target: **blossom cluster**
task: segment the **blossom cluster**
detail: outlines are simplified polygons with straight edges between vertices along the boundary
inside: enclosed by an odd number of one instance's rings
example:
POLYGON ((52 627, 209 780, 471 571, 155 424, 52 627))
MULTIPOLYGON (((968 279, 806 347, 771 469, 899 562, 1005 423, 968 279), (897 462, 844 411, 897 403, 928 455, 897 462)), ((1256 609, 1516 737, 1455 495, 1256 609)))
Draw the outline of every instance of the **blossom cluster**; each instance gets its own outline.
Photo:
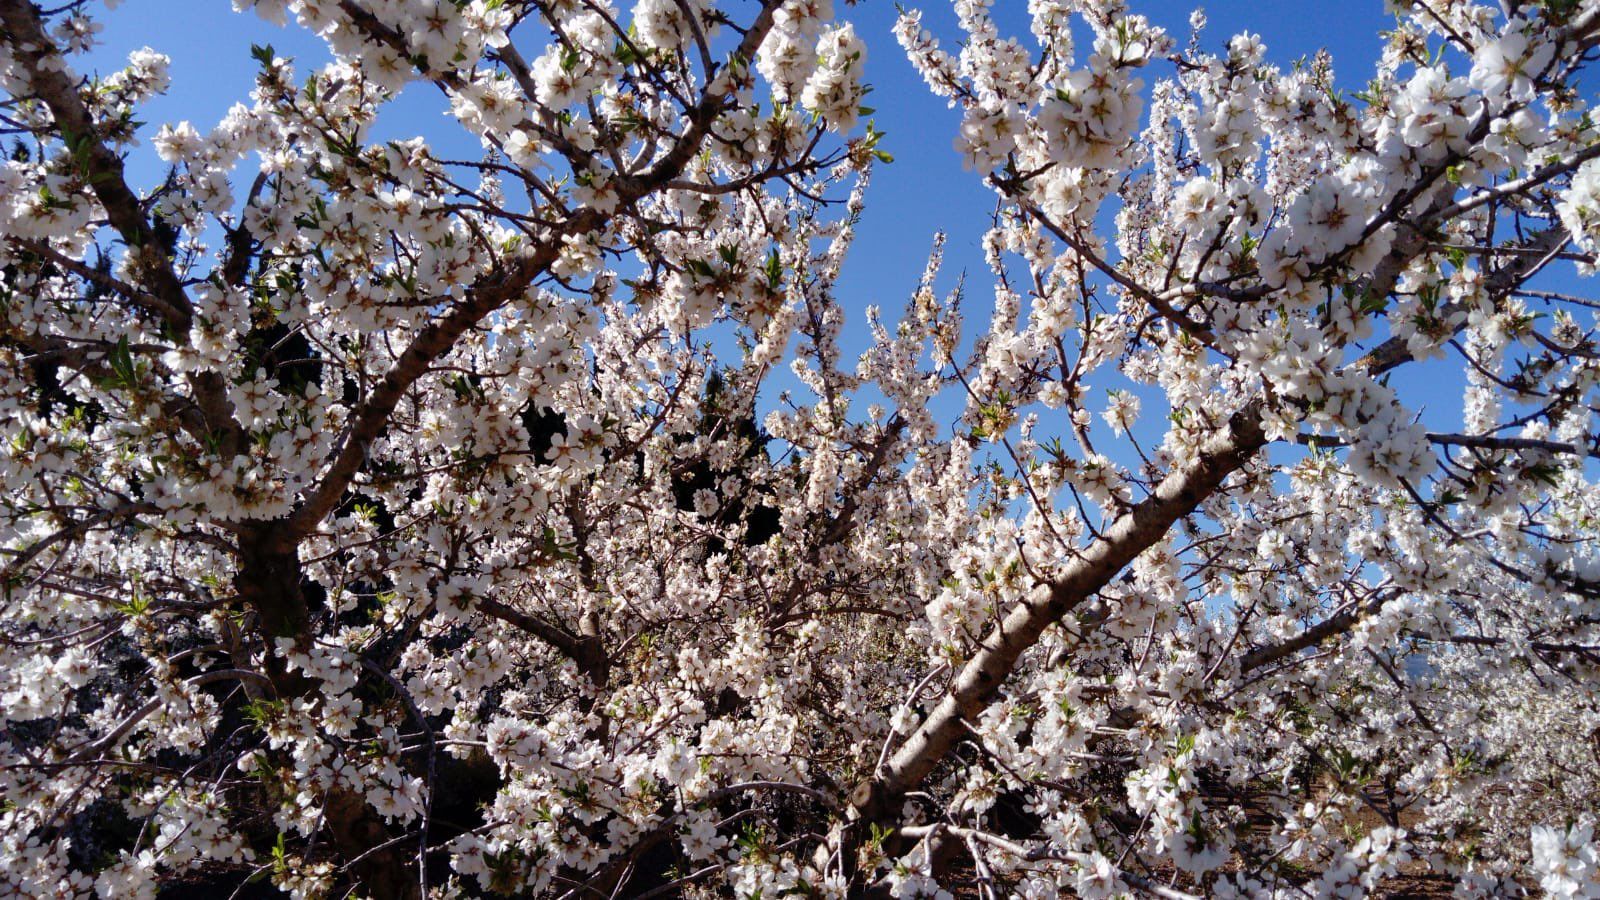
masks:
POLYGON ((864 117, 871 35, 828 0, 346 0, 239 0, 241 9, 322 37, 328 61, 306 65, 258 48, 255 89, 216 122, 137 123, 150 97, 180 89, 151 48, 93 81, 74 74, 102 31, 85 4, 0 3, 0 638, 0 895, 151 897, 172 886, 230 893, 263 880, 294 897, 782 895, 1359 897, 1394 891, 1424 872, 1463 896, 1600 896, 1593 744, 1600 645, 1599 322, 1582 288, 1600 250, 1600 137, 1578 94, 1600 36, 1596 3, 1401 5, 1360 93, 1320 53, 1288 67, 1253 33, 1214 40, 1196 13, 1187 42, 1117 0, 1028 0, 1026 35, 1008 35, 991 0, 954 0, 952 29, 908 9, 893 34, 932 93, 950 102, 953 152, 995 193, 996 213, 975 231, 983 265, 958 281, 946 272, 942 233, 904 304, 861 307, 842 271, 886 154, 864 117), (402 92, 424 87, 470 149, 445 132, 389 140, 385 114, 402 92), (122 158, 142 152, 163 164, 160 185, 135 184, 122 158))

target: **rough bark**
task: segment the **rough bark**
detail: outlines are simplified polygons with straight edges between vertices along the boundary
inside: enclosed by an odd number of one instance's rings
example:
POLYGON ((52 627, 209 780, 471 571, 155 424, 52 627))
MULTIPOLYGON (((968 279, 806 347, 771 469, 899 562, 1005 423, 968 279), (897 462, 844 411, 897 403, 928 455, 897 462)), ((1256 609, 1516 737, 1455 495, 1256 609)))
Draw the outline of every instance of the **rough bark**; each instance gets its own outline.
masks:
MULTIPOLYGON (((312 612, 303 587, 304 577, 297 544, 279 527, 265 522, 242 530, 235 587, 240 602, 256 616, 260 637, 271 647, 280 638, 292 639, 297 649, 308 649, 313 639, 312 612)), ((343 860, 360 860, 352 866, 362 894, 380 900, 411 900, 420 896, 419 881, 405 845, 397 844, 375 851, 391 837, 387 827, 361 794, 342 786, 329 791, 323 799, 325 822, 334 844, 343 860)), ((265 655, 267 673, 279 701, 289 703, 311 696, 319 689, 318 683, 297 672, 287 671, 282 656, 270 651, 265 655)))
POLYGON ((1139 503, 1104 531, 1102 536, 1071 563, 1067 572, 1053 583, 1042 602, 1020 602, 987 634, 976 653, 962 668, 949 689, 912 734, 873 776, 857 785, 850 797, 844 836, 832 849, 841 853, 847 870, 854 863, 855 850, 874 824, 881 824, 897 813, 908 791, 915 789, 945 757, 963 732, 963 721, 975 720, 993 700, 997 691, 1014 670, 1022 654, 1038 641, 1043 632, 1096 594, 1141 553, 1162 539, 1175 522, 1191 513, 1249 461, 1267 441, 1260 422, 1261 406, 1254 402, 1235 414, 1224 429, 1205 445, 1193 463, 1162 480, 1151 497, 1139 503))

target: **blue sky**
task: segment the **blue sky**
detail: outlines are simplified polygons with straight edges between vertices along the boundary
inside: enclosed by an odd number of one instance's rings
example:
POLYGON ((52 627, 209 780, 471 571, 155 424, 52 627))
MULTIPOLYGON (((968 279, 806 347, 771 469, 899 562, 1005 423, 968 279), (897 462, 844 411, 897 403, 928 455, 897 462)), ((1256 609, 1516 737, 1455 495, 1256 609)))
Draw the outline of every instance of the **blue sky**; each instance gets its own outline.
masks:
MULTIPOLYGON (((836 0, 836 14, 853 21, 868 47, 867 80, 876 89, 867 102, 878 110, 873 117, 896 161, 875 171, 867 211, 844 273, 845 299, 854 307, 876 302, 889 311, 897 308, 915 286, 936 229, 949 233, 945 282, 966 268, 981 289, 984 269, 979 246, 994 200, 973 173, 963 171, 951 144, 959 114, 928 92, 890 33, 897 14, 893 2, 867 0, 852 8, 836 0)), ((293 25, 277 28, 252 14, 235 14, 227 0, 125 0, 115 10, 101 13, 103 45, 88 58, 91 66, 115 68, 129 51, 148 45, 172 57, 173 90, 145 108, 151 130, 161 123, 189 119, 204 133, 234 102, 247 101, 257 68, 249 53, 251 44, 271 44, 279 54, 312 64, 326 58, 317 39, 293 25)), ((1208 7, 1207 44, 1220 48, 1232 34, 1248 29, 1266 37, 1272 57, 1285 62, 1327 46, 1342 61, 1341 79, 1357 87, 1365 83, 1378 47, 1378 31, 1393 21, 1384 14, 1382 1, 1267 3, 1234 1, 1208 7)), ((424 134, 438 142, 461 131, 439 115, 438 100, 426 86, 413 86, 384 119, 391 138, 424 134)), ((1192 6, 1170 1, 1136 3, 1131 7, 1183 38, 1192 6)), ((959 37, 947 0, 922 2, 926 24, 950 46, 959 37)), ((1005 31, 1029 41, 1025 0, 995 0, 995 13, 1005 31)), ((136 154, 134 174, 147 180, 161 174, 151 155, 136 154)), ((726 7, 737 15, 749 0, 733 0, 726 7)), ((476 142, 462 141, 459 149, 470 153, 476 142)))
MULTIPOLYGON (((835 0, 837 15, 852 20, 868 47, 867 79, 875 89, 867 102, 876 109, 873 118, 896 162, 875 170, 866 211, 840 285, 840 297, 852 314, 846 351, 858 350, 864 332, 860 310, 870 303, 882 306, 891 321, 916 284, 936 230, 949 236, 940 290, 950 289, 964 270, 968 275, 967 322, 977 327, 986 321, 991 295, 979 244, 993 208, 993 197, 974 173, 964 171, 951 143, 959 114, 928 92, 890 33, 897 14, 894 3, 868 0, 852 7, 835 0)), ((78 64, 105 71, 118 67, 129 51, 148 45, 172 57, 173 90, 145 107, 149 134, 162 123, 189 119, 204 133, 234 103, 247 100, 257 68, 249 53, 252 44, 271 44, 279 55, 297 58, 303 71, 327 58, 319 40, 295 26, 276 27, 251 14, 235 14, 227 0, 126 0, 114 10, 101 13, 103 45, 78 64)), ((1382 41, 1380 31, 1393 26, 1382 1, 1263 3, 1234 1, 1208 6, 1204 46, 1220 49, 1235 32, 1252 31, 1265 37, 1271 59, 1284 65, 1325 47, 1333 53, 1338 81, 1354 89, 1367 82, 1382 41)), ((409 88, 381 119, 380 138, 427 136, 441 152, 472 156, 477 144, 445 116, 433 87, 420 83, 409 88)), ((1426 403, 1426 420, 1437 427, 1453 427, 1459 420, 1459 363, 1427 366, 1428 376, 1403 394, 1426 403)), ((1186 41, 1191 6, 1171 0, 1135 1, 1131 7, 1186 41)), ((960 38, 947 0, 922 2, 926 23, 949 48, 960 38)), ((1002 31, 1030 43, 1025 0, 994 0, 1002 31)), ((148 185, 161 178, 161 166, 150 152, 136 152, 130 162, 133 176, 148 185)), ((1147 396, 1141 439, 1157 440, 1166 413, 1147 396)), ((729 0, 725 7, 742 20, 751 0, 729 0)), ((1156 66, 1148 78, 1165 76, 1165 67, 1156 66)))

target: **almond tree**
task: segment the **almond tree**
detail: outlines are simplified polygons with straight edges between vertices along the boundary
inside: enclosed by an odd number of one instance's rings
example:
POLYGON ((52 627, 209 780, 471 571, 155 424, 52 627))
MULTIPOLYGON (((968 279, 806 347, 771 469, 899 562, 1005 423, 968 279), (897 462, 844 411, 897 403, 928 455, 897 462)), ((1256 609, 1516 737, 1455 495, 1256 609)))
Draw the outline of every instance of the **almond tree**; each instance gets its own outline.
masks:
POLYGON ((843 335, 860 305, 838 274, 885 154, 863 114, 865 44, 827 0, 469 0, 235 0, 321 35, 335 61, 308 73, 261 46, 256 90, 218 123, 137 125, 139 104, 170 87, 161 54, 139 50, 118 73, 88 78, 74 64, 98 31, 87 5, 0 0, 0 407, 6 414, 0 541, 0 886, 19 895, 152 896, 169 885, 228 892, 262 881, 296 896, 1365 896, 1426 873, 1465 895, 1600 895, 1597 523, 1594 302, 1575 292, 1600 250, 1600 142, 1577 87, 1600 41, 1600 3, 1402 3, 1366 90, 1345 94, 1325 54, 1284 70, 1254 36, 1174 38, 1115 0, 1029 0, 1032 46, 999 31, 984 0, 956 0, 957 53, 905 11, 894 34, 931 89, 961 111, 954 149, 997 196, 984 244, 994 302, 986 324, 966 326, 967 291, 939 294, 942 245, 896 318, 867 307, 862 341, 843 335), (443 155, 440 134, 389 142, 372 137, 386 106, 405 88, 432 91, 483 149, 470 160, 443 155), (167 167, 161 184, 137 185, 125 161, 152 151, 167 167))

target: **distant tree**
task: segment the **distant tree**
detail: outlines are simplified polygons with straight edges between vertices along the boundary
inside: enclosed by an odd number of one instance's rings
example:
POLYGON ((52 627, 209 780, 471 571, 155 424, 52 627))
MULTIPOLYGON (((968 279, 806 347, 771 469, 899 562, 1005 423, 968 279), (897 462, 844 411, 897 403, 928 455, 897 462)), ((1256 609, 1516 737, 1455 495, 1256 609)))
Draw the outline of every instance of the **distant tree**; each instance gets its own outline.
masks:
POLYGON ((1185 45, 1113 0, 1029 0, 1034 47, 1001 35, 984 0, 956 0, 961 49, 952 55, 907 11, 895 32, 929 86, 962 114, 954 147, 999 201, 984 241, 995 301, 987 326, 965 326, 962 291, 938 295, 939 248, 897 321, 870 308, 848 360, 840 267, 885 152, 862 111, 865 46, 828 0, 638 0, 234 0, 325 38, 335 62, 306 73, 261 46, 256 91, 215 126, 138 126, 139 104, 169 88, 165 56, 143 49, 104 78, 73 70, 97 32, 86 5, 0 1, 0 480, 0 893, 28 896, 456 896, 1363 896, 1426 875, 1465 896, 1600 896, 1600 601, 1596 301, 1570 292, 1600 251, 1600 138, 1578 90, 1600 46, 1600 2, 1402 2, 1367 89, 1343 94, 1325 54, 1282 70, 1249 34, 1212 53, 1198 13, 1185 45), (435 136, 380 142, 374 123, 405 87, 436 90, 483 153, 448 159, 435 136), (147 192, 123 168, 143 133, 169 173, 147 192), (1458 427, 1431 431, 1442 390, 1465 385, 1458 427))

